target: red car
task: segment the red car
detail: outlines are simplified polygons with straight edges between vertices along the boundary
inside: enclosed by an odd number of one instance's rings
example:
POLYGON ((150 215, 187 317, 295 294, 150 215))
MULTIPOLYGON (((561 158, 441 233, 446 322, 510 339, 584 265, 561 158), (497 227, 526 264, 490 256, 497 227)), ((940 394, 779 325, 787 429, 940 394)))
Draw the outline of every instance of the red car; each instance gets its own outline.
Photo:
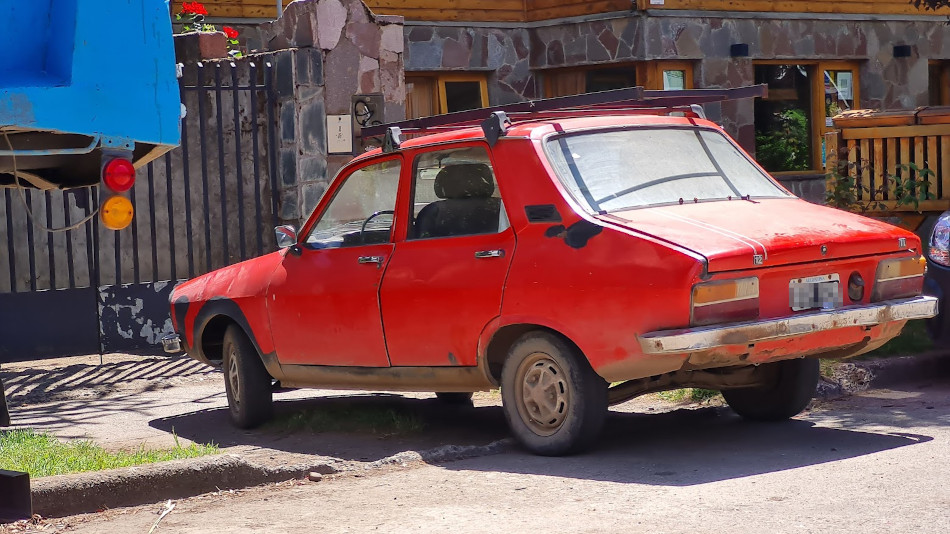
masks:
POLYGON ((501 387, 504 410, 513 434, 528 450, 550 455, 578 452, 597 438, 609 406, 645 393, 681 387, 719 389, 730 406, 743 417, 756 420, 786 419, 801 412, 815 393, 819 358, 852 356, 874 349, 898 334, 907 320, 934 316, 937 299, 920 295, 925 267, 916 235, 875 220, 802 201, 785 190, 716 125, 690 112, 618 114, 577 113, 508 123, 498 112, 481 127, 461 127, 404 141, 391 129, 385 148, 360 155, 343 168, 302 229, 278 227, 279 251, 203 275, 178 286, 170 297, 176 338, 195 359, 224 368, 231 417, 241 428, 260 424, 272 414, 272 386, 378 390, 431 391, 445 399, 467 399, 475 391, 501 387))

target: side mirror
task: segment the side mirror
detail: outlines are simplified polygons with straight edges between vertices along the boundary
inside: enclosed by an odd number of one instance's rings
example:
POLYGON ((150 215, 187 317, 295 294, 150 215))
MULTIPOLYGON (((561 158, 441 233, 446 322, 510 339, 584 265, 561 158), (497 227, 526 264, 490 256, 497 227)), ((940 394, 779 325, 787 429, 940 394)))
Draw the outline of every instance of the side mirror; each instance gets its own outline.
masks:
POLYGON ((276 242, 278 249, 282 249, 291 247, 297 244, 297 235, 295 227, 292 225, 283 225, 275 227, 276 242))

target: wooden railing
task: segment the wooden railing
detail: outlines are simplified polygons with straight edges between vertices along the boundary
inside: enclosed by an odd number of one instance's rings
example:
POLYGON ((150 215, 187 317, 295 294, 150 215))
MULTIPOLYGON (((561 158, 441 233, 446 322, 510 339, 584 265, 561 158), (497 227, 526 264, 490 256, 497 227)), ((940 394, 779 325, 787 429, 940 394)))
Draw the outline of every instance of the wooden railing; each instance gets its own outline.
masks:
POLYGON ((909 221, 917 219, 909 214, 950 210, 950 107, 930 107, 906 111, 878 111, 858 110, 844 113, 833 119, 835 129, 825 134, 826 168, 829 192, 833 192, 838 179, 838 192, 841 193, 841 177, 854 180, 854 204, 849 208, 873 213, 898 215, 909 221))

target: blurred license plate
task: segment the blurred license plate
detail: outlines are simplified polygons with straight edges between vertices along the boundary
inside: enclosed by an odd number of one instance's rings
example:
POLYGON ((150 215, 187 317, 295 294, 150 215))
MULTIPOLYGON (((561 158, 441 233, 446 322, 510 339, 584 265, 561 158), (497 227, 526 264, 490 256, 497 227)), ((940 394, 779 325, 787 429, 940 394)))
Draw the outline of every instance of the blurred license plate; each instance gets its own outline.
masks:
POLYGON ((812 309, 833 309, 842 306, 842 298, 840 290, 839 278, 837 274, 819 276, 795 279, 791 280, 789 285, 790 305, 793 311, 812 309))

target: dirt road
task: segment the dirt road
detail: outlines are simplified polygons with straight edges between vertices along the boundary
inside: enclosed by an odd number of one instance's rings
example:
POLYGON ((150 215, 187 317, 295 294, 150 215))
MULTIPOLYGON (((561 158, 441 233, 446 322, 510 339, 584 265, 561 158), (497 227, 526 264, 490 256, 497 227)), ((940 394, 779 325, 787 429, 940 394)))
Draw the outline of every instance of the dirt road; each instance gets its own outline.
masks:
MULTIPOLYGON (((916 532, 947 532, 950 520, 950 382, 946 378, 890 390, 870 390, 860 395, 822 404, 792 422, 765 425, 745 423, 724 408, 711 407, 658 413, 613 413, 602 445, 590 454, 567 458, 541 458, 517 451, 437 465, 415 464, 379 471, 326 477, 322 482, 295 482, 218 495, 206 495, 173 503, 175 508, 163 518, 154 532, 412 532, 776 532, 916 532)), ((165 505, 158 504, 44 522, 45 531, 104 533, 149 532, 165 505)))

